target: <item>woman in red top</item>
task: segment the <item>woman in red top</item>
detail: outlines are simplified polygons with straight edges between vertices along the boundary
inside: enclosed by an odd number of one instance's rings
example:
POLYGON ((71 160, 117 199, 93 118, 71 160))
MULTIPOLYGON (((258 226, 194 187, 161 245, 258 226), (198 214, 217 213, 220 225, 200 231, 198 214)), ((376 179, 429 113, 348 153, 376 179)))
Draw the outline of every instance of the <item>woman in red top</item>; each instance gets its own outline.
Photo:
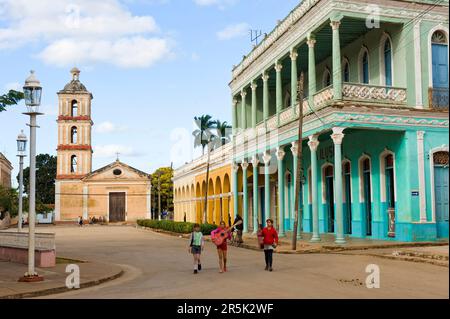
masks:
POLYGON ((278 244, 278 236, 277 232, 273 226, 273 220, 271 219, 267 219, 266 224, 267 222, 267 227, 265 227, 262 231, 263 240, 264 246, 264 250, 266 266, 265 270, 272 271, 273 253, 274 248, 276 248, 278 244))

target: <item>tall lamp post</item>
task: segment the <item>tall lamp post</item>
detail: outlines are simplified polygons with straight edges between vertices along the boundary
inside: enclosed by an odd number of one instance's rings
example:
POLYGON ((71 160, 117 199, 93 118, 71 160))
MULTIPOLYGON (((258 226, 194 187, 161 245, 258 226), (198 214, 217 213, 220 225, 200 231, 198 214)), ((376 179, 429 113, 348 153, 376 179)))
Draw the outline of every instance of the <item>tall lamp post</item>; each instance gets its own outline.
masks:
POLYGON ((18 231, 20 232, 22 231, 23 211, 23 160, 26 155, 26 152, 27 136, 23 133, 23 129, 19 135, 18 134, 17 141, 17 146, 19 161, 19 193, 18 216, 18 231))
POLYGON ((19 281, 30 282, 42 281, 43 277, 38 275, 35 269, 35 195, 36 173, 36 128, 37 126, 36 121, 38 115, 43 115, 43 113, 39 113, 39 108, 41 101, 42 88, 40 82, 35 76, 34 71, 31 71, 29 77, 25 80, 25 84, 23 88, 25 103, 27 107, 27 112, 23 114, 30 116, 30 124, 27 125, 30 127, 30 170, 29 182, 30 186, 29 195, 29 236, 28 259, 28 270, 25 274, 19 281))

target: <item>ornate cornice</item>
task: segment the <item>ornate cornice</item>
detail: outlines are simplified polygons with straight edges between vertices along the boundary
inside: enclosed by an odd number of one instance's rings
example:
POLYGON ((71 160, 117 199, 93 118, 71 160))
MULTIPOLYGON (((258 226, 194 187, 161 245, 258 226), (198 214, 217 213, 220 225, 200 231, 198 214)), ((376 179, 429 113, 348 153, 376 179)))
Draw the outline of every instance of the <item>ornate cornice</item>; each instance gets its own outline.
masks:
POLYGON ((58 151, 69 150, 91 150, 92 152, 92 147, 89 145, 58 145, 57 149, 58 151))
POLYGON ((89 116, 79 116, 75 117, 71 116, 65 116, 61 115, 59 116, 58 117, 58 121, 90 121, 91 119, 91 117, 89 116))
POLYGON ((79 180, 83 179, 86 175, 87 174, 73 174, 69 175, 58 175, 56 176, 56 180, 79 180))

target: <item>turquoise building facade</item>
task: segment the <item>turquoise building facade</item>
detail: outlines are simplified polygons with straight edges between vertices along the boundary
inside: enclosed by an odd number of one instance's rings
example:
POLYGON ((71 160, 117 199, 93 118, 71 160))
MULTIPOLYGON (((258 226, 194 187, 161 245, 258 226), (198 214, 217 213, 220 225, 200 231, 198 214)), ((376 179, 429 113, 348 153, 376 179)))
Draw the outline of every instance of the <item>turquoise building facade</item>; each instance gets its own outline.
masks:
POLYGON ((388 0, 373 4, 356 1, 322 0, 304 0, 233 69, 231 83, 234 138, 232 190, 234 211, 240 210, 244 219, 244 232, 256 232, 256 225, 272 217, 281 236, 292 231, 294 218, 295 178, 298 150, 302 148, 302 177, 300 193, 301 220, 299 227, 302 233, 311 233, 311 241, 320 241, 323 234, 334 234, 338 244, 345 244, 349 237, 404 241, 429 241, 448 239, 448 155, 449 135, 448 100, 448 2, 388 0), (304 73, 304 100, 298 101, 298 78, 304 73), (301 106, 303 113, 303 135, 300 143, 298 136, 298 118, 301 106))

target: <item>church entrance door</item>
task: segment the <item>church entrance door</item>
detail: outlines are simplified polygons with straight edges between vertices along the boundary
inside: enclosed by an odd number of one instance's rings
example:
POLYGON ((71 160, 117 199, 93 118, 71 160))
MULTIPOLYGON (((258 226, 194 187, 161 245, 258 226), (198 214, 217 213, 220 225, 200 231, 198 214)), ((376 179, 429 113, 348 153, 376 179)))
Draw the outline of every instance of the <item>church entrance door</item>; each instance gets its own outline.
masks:
POLYGON ((109 222, 121 222, 125 221, 125 204, 126 194, 123 192, 120 193, 116 192, 114 193, 110 193, 109 196, 109 222))

